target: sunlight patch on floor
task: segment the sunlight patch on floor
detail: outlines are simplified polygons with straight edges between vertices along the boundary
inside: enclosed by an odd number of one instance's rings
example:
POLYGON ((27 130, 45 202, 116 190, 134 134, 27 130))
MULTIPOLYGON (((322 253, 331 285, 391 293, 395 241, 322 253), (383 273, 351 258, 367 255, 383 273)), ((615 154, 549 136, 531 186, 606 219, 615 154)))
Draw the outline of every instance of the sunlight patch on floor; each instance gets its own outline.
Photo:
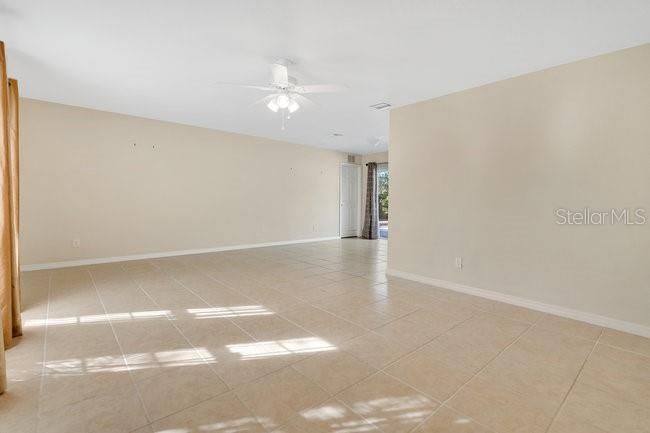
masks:
POLYGON ((166 351, 135 353, 123 355, 110 355, 95 357, 65 359, 45 362, 45 367, 48 374, 69 375, 78 375, 102 373, 111 373, 157 368, 166 368, 199 365, 209 363, 216 363, 217 359, 205 348, 189 348, 166 351))
POLYGON ((50 326, 58 326, 67 325, 86 324, 116 322, 122 322, 151 319, 167 318, 171 314, 171 310, 159 310, 155 311, 145 311, 133 312, 113 313, 90 315, 74 316, 57 318, 39 319, 30 319, 23 322, 23 326, 27 328, 50 326))
POLYGON ((359 402, 355 403, 355 408, 361 413, 372 413, 378 410, 382 412, 391 412, 416 409, 426 406, 429 402, 425 398, 417 396, 404 396, 400 397, 385 397, 363 402, 359 402))
POLYGON ((366 422, 354 416, 350 419, 350 411, 345 406, 333 404, 329 404, 317 408, 309 409, 299 413, 307 422, 319 423, 315 425, 321 425, 326 422, 328 427, 328 432, 337 433, 357 433, 369 431, 377 431, 374 427, 366 422))
POLYGON ((299 338, 289 339, 230 345, 226 346, 231 352, 240 355, 242 360, 296 354, 337 350, 336 346, 318 337, 307 337, 305 338, 299 338))
POLYGON ((256 305, 252 305, 250 306, 220 307, 187 309, 186 311, 199 319, 218 318, 229 318, 238 317, 255 316, 272 315, 276 313, 262 306, 256 305))

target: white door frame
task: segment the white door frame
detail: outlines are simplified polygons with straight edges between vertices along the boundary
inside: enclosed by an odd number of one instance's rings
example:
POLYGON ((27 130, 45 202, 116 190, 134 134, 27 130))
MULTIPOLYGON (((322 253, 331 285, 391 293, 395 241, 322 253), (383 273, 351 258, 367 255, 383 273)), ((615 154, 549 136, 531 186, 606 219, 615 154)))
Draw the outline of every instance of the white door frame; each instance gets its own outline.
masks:
POLYGON ((345 162, 340 164, 339 175, 339 196, 338 194, 339 202, 339 237, 342 238, 342 219, 341 215, 342 207, 342 189, 343 185, 342 180, 342 174, 343 166, 353 166, 358 168, 358 185, 359 187, 357 193, 357 237, 361 236, 362 229, 359 222, 361 217, 361 213, 362 183, 362 170, 361 164, 351 163, 345 162))

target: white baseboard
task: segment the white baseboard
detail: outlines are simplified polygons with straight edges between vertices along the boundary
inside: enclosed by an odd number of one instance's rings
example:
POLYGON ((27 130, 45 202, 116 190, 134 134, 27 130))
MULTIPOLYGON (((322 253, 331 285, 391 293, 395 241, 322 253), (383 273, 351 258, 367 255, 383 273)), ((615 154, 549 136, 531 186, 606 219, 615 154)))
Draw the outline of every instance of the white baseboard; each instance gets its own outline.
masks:
POLYGON ((643 325, 611 318, 591 313, 528 299, 493 291, 472 287, 457 283, 436 279, 392 269, 387 269, 385 274, 446 289, 518 306, 527 308, 538 311, 576 320, 641 336, 650 338, 650 327, 643 325))
POLYGON ((28 271, 63 268, 87 265, 110 263, 137 260, 189 255, 237 250, 286 245, 306 243, 340 239, 339 235, 331 237, 326 237, 285 241, 280 241, 263 243, 235 245, 205 248, 140 254, 111 257, 96 258, 34 264, 24 265, 21 266, 21 271, 28 271))

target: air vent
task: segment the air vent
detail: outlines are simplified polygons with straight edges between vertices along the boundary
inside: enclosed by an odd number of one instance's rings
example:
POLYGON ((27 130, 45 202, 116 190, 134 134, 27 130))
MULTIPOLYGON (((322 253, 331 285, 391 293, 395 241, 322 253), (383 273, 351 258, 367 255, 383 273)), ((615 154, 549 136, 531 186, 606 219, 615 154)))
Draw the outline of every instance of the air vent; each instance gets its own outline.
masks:
POLYGON ((381 102, 370 106, 370 108, 372 108, 376 110, 382 110, 387 109, 391 107, 391 104, 385 102, 381 102))

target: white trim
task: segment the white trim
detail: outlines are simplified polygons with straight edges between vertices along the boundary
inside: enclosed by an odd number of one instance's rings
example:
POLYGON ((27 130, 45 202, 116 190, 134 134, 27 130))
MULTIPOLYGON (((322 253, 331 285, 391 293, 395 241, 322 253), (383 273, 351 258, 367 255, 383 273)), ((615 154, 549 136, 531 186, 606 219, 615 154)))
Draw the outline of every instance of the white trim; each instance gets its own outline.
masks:
POLYGON ((285 241, 281 241, 262 243, 225 246, 195 249, 150 253, 138 254, 123 256, 96 258, 46 263, 23 265, 21 267, 21 271, 28 271, 63 268, 69 267, 117 262, 147 259, 209 253, 265 247, 306 243, 340 239, 340 235, 339 236, 326 237, 285 241))
POLYGON ((457 283, 432 278, 392 269, 387 269, 385 274, 451 290, 480 297, 518 306, 580 321, 621 331, 645 337, 650 337, 650 327, 643 325, 612 318, 569 308, 541 302, 493 291, 473 287, 457 283))

